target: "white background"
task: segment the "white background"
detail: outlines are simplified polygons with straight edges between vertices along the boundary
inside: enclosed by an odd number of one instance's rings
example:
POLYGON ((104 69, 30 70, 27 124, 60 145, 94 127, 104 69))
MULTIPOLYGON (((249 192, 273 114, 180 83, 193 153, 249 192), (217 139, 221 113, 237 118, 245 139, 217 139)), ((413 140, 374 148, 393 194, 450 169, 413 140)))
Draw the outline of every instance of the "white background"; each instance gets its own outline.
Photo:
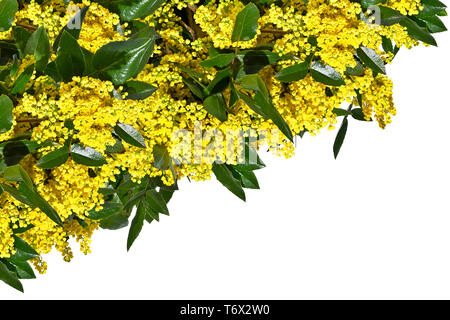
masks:
POLYGON ((263 154, 267 168, 257 172, 262 190, 247 192, 248 200, 245 204, 216 182, 196 183, 182 182, 170 205, 171 217, 163 217, 159 224, 147 225, 129 254, 125 248, 127 231, 101 231, 94 234, 91 256, 78 254, 70 264, 64 263, 57 252, 47 257, 49 272, 36 280, 24 281, 26 293, 21 294, 0 284, 0 299, 68 298, 173 299, 369 299, 450 298, 450 210, 449 206, 450 178, 450 105, 449 101, 450 49, 450 33, 438 35, 440 48, 419 48, 412 51, 403 50, 388 71, 395 83, 395 99, 399 114, 385 131, 372 124, 351 121, 347 138, 338 160, 333 160, 332 147, 336 132, 325 131, 317 137, 308 136, 300 142, 296 157, 287 161, 263 154))

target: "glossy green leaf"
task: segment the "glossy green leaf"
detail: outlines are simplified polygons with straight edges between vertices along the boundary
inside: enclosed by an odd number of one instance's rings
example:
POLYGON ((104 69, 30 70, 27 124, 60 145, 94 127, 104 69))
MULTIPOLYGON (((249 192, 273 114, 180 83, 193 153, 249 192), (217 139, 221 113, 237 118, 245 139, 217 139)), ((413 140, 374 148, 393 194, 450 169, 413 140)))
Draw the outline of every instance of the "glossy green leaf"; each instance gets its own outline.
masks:
POLYGON ((127 143, 134 146, 141 148, 146 148, 146 144, 144 139, 142 136, 133 126, 126 124, 125 124, 120 123, 115 126, 114 131, 119 137, 127 143))
POLYGON ((17 274, 9 270, 5 264, 1 261, 0 262, 0 280, 19 291, 24 292, 23 287, 19 279, 18 278, 17 274))
POLYGON ((278 80, 282 82, 292 82, 301 80, 305 78, 308 73, 309 69, 309 63, 305 62, 303 63, 294 65, 286 68, 277 73, 275 77, 278 80))
POLYGON ((34 272, 32 268, 28 262, 26 261, 12 260, 8 260, 8 264, 9 262, 15 269, 16 274, 18 275, 19 279, 35 279, 36 277, 34 272))
POLYGON ((320 62, 313 62, 311 66, 311 74, 314 79, 315 80, 329 86, 338 86, 345 85, 345 82, 340 73, 330 66, 324 64, 320 62))
POLYGON ((95 54, 92 62, 97 72, 109 79, 115 84, 122 84, 142 71, 149 59, 154 49, 155 39, 154 30, 153 33, 149 38, 140 38, 117 42, 111 42, 100 48, 95 54))
POLYGON ((52 169, 66 163, 69 157, 69 147, 65 146, 61 148, 51 152, 42 157, 37 163, 37 166, 42 169, 52 169))
POLYGON ((129 81, 124 84, 125 90, 128 94, 125 99, 132 100, 144 100, 149 97, 158 90, 158 88, 147 83, 139 81, 129 81))
POLYGON ((92 148, 76 144, 71 146, 71 157, 76 163, 88 166, 94 167, 101 166, 107 163, 104 157, 99 152, 92 148))
POLYGON ((370 68, 374 71, 378 73, 386 74, 386 69, 385 64, 381 57, 378 55, 376 51, 370 48, 365 47, 361 47, 357 49, 357 54, 360 59, 366 66, 370 68))
POLYGON ((17 236, 14 236, 14 248, 16 252, 11 258, 11 259, 21 261, 26 261, 34 258, 39 257, 39 254, 25 241, 21 238, 17 236))
POLYGON ((236 19, 235 24, 231 38, 233 42, 242 41, 248 41, 253 39, 257 35, 258 23, 260 16, 259 10, 255 4, 250 3, 238 14, 236 19))
POLYGON ((151 209, 157 212, 167 215, 169 215, 169 211, 166 203, 162 196, 155 190, 150 190, 146 192, 145 197, 145 202, 149 207, 151 209))
POLYGON ((201 62, 200 65, 204 67, 217 67, 222 68, 228 66, 235 58, 235 54, 231 53, 227 54, 219 54, 207 60, 201 62))
POLYGON ((213 172, 215 175, 218 181, 222 183, 225 187, 242 200, 245 201, 246 199, 245 193, 239 180, 235 178, 232 172, 226 164, 222 164, 214 163, 212 167, 213 172))
POLYGON ((139 235, 143 227, 146 214, 147 214, 145 207, 142 203, 140 203, 137 208, 135 216, 132 221, 131 223, 127 241, 127 250, 129 251, 131 247, 139 235))
POLYGON ((345 117, 336 137, 335 142, 333 147, 334 157, 337 158, 338 156, 346 136, 347 131, 348 127, 348 121, 347 117, 345 117))
POLYGON ((166 2, 166 0, 122 0, 118 2, 118 7, 119 13, 121 18, 126 21, 130 21, 135 19, 144 18, 152 14, 166 2))
POLYGON ((84 74, 86 67, 86 61, 85 56, 82 49, 75 38, 67 31, 63 31, 60 40, 57 54, 56 65, 58 71, 62 78, 66 82, 70 82, 73 76, 81 76, 84 74))
POLYGON ((62 220, 54 209, 45 199, 40 196, 36 190, 25 183, 19 183, 19 192, 29 201, 36 207, 46 214, 49 218, 57 224, 62 226, 62 220))
POLYGON ((57 51, 61 37, 64 32, 68 32, 72 37, 78 40, 81 32, 82 25, 83 23, 88 10, 89 10, 89 6, 87 6, 82 8, 78 11, 75 14, 69 21, 66 26, 64 26, 60 33, 57 37, 53 45, 54 50, 57 51))

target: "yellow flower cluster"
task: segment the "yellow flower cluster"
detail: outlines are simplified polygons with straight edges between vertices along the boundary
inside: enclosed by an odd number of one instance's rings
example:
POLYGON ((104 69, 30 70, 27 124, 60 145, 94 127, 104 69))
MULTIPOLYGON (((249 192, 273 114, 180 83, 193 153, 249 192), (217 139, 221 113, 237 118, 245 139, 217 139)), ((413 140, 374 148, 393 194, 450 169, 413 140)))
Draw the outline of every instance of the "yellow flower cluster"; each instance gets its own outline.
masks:
MULTIPOLYGON (((218 72, 213 68, 204 68, 199 63, 208 58, 210 46, 231 52, 274 42, 274 51, 281 56, 291 55, 294 59, 266 66, 260 73, 273 99, 273 103, 295 135, 307 131, 314 135, 324 128, 333 129, 338 120, 332 111, 346 102, 358 105, 356 97, 358 91, 364 98, 361 105, 366 119, 374 118, 383 129, 395 114, 392 96, 392 82, 384 75, 376 75, 368 68, 362 76, 344 76, 345 85, 331 88, 314 80, 312 76, 288 84, 278 81, 274 76, 284 67, 310 59, 320 60, 343 75, 347 68, 356 67, 355 52, 361 46, 372 48, 388 62, 393 57, 380 49, 383 35, 390 38, 399 46, 412 47, 418 44, 400 25, 385 27, 370 25, 357 18, 362 12, 361 4, 348 0, 304 0, 284 1, 282 6, 273 3, 260 16, 257 36, 252 41, 234 43, 231 38, 237 15, 245 6, 238 0, 209 1, 206 5, 198 5, 198 0, 168 2, 150 16, 140 21, 154 25, 160 36, 153 56, 162 56, 160 64, 150 64, 134 79, 159 87, 154 94, 142 101, 127 100, 122 88, 115 88, 113 83, 89 77, 74 77, 70 83, 57 83, 47 75, 33 79, 33 92, 22 94, 14 110, 15 123, 12 131, 0 136, 0 142, 8 140, 14 133, 31 132, 33 141, 53 143, 39 150, 37 158, 57 149, 69 141, 75 140, 100 152, 108 160, 106 165, 93 169, 76 163, 70 159, 64 164, 52 170, 44 170, 36 167, 36 158, 29 155, 21 163, 35 183, 39 192, 58 213, 64 221, 64 227, 57 226, 38 209, 31 209, 4 192, 0 196, 0 258, 6 258, 14 254, 13 230, 31 225, 36 226, 24 233, 22 237, 40 253, 47 253, 54 247, 63 254, 65 260, 70 260, 72 253, 67 241, 71 236, 78 240, 84 253, 89 252, 90 237, 98 225, 87 218, 87 211, 101 209, 104 200, 98 189, 105 187, 122 170, 129 172, 133 180, 138 182, 146 176, 159 177, 168 185, 185 176, 197 181, 211 179, 212 163, 217 157, 230 163, 237 160, 225 157, 230 148, 222 141, 223 153, 219 154, 205 152, 197 163, 182 161, 174 168, 175 175, 169 170, 161 171, 154 166, 153 149, 162 144, 174 155, 179 154, 178 140, 172 133, 183 130, 193 135, 198 134, 195 127, 201 122, 200 136, 209 129, 236 135, 236 130, 265 133, 258 138, 277 153, 289 156, 293 153, 293 144, 282 137, 282 145, 278 145, 272 132, 278 128, 273 122, 255 113, 241 100, 230 107, 228 120, 223 122, 210 115, 198 101, 183 80, 184 68, 203 74, 205 83, 210 82, 218 72), (148 148, 142 149, 124 143, 125 152, 112 155, 106 153, 106 148, 115 144, 113 130, 117 123, 126 123, 138 129, 148 148), (177 14, 181 10, 186 10, 191 27, 177 14), (40 119, 37 123, 16 122, 25 118, 40 119), (87 226, 83 227, 74 217, 85 222, 87 226)), ((80 35, 79 44, 93 53, 108 42, 126 40, 131 30, 127 24, 120 25, 120 17, 97 3, 84 0, 78 6, 90 6, 80 35)), ((16 14, 15 25, 31 29, 44 25, 52 42, 72 15, 61 0, 44 0, 42 5, 33 0, 16 14)), ((415 14, 422 8, 419 0, 389 1, 385 4, 406 14, 415 14)), ((40 258, 34 261, 37 270, 45 271, 47 265, 40 258)), ((203 152, 214 140, 206 136, 200 148, 203 152)), ((0 34, 0 38, 8 39, 11 35, 7 32, 0 34)), ((231 94, 229 89, 223 93, 227 102, 231 94)), ((21 69, 28 64, 26 56, 21 63, 21 69)))

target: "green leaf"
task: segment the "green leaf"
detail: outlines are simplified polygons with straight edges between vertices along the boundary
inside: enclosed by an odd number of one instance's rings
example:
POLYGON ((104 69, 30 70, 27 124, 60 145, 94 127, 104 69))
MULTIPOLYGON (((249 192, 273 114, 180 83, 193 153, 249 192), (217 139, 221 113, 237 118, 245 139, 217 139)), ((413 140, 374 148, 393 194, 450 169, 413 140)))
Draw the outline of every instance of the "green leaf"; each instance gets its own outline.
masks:
POLYGON ((114 140, 115 138, 116 143, 113 145, 107 145, 106 148, 105 153, 109 154, 113 154, 115 153, 120 154, 125 152, 125 148, 123 144, 120 139, 113 135, 114 140))
POLYGON ((14 28, 13 26, 13 35, 19 52, 20 58, 24 58, 25 56, 25 51, 27 43, 31 35, 27 30, 21 27, 19 27, 15 26, 14 28))
POLYGON ((274 63, 282 59, 278 54, 267 50, 250 50, 248 51, 241 51, 238 55, 239 59, 243 56, 242 60, 244 68, 245 74, 253 74, 257 73, 266 66, 274 63))
POLYGON ((5 264, 1 261, 0 262, 0 280, 19 291, 24 292, 23 287, 19 279, 18 278, 17 274, 9 270, 5 264))
POLYGON ((133 126, 126 124, 125 124, 120 123, 115 126, 114 131, 120 138, 129 144, 140 148, 146 148, 146 144, 144 139, 142 136, 133 126))
POLYGON ((39 254, 25 241, 21 238, 17 236, 14 236, 14 248, 16 252, 11 258, 12 260, 19 261, 26 261, 34 258, 39 257, 39 254))
POLYGON ((138 81, 129 81, 124 84, 125 90, 128 94, 126 98, 128 100, 144 100, 149 97, 159 89, 147 83, 138 81))
POLYGON ((34 272, 32 268, 27 261, 12 260, 8 260, 7 262, 14 267, 16 273, 20 279, 35 279, 36 277, 34 272))
POLYGON ((19 76, 14 83, 13 87, 11 91, 12 94, 16 94, 23 91, 27 85, 32 76, 34 72, 35 67, 34 64, 26 68, 19 76))
POLYGON ((62 220, 52 206, 43 198, 39 195, 35 189, 29 186, 25 183, 19 183, 19 191, 27 200, 33 204, 33 206, 37 207, 44 213, 53 221, 62 227, 62 220))
POLYGON ((437 16, 432 16, 428 17, 420 18, 419 20, 423 21, 426 25, 430 32, 435 33, 443 32, 447 31, 447 28, 440 18, 437 16))
POLYGON ((130 21, 135 19, 144 18, 152 14, 166 2, 166 0, 125 0, 119 1, 118 6, 119 13, 121 18, 126 21, 130 21))
POLYGON ((293 135, 288 125, 281 115, 272 103, 271 101, 267 100, 261 92, 256 92, 254 99, 256 103, 260 106, 264 114, 270 119, 274 122, 274 123, 287 138, 293 143, 293 135))
POLYGON ((303 63, 294 65, 286 68, 280 71, 275 77, 278 80, 282 82, 292 82, 301 80, 305 78, 308 73, 309 69, 309 65, 308 61, 303 63))
POLYGON ((156 212, 163 213, 161 214, 169 215, 169 211, 166 203, 162 196, 155 190, 150 190, 146 192, 144 201, 148 206, 148 207, 156 212))
POLYGON ((52 169, 66 163, 69 157, 69 149, 66 145, 64 147, 49 153, 44 156, 37 162, 37 166, 42 169, 52 169))
POLYGON ((121 214, 116 214, 118 215, 113 215, 102 220, 101 219, 100 226, 102 229, 113 230, 118 230, 127 227, 129 223, 128 217, 125 216, 121 214))
POLYGON ((81 76, 84 74, 86 67, 86 63, 85 56, 82 49, 79 45, 76 39, 67 31, 63 31, 60 40, 57 54, 57 58, 55 62, 58 71, 62 78, 66 82, 70 82, 73 76, 81 76))
POLYGON ((251 189, 260 189, 260 187, 256 176, 252 171, 240 170, 236 170, 238 173, 240 177, 241 183, 244 188, 251 189))
POLYGON ((31 179, 25 170, 19 165, 16 165, 8 167, 4 170, 3 177, 6 181, 22 182, 26 184, 30 187, 33 187, 33 183, 31 179))
POLYGON ((169 153, 167 149, 167 147, 160 145, 155 145, 153 148, 154 163, 154 167, 164 171, 165 170, 169 169, 170 165, 171 158, 169 153))
POLYGON ((311 66, 311 74, 314 79, 319 82, 329 86, 338 86, 345 85, 345 82, 340 73, 330 66, 324 64, 320 62, 313 62, 311 66))
POLYGON ((78 40, 81 32, 82 25, 84 21, 86 15, 89 8, 89 6, 86 6, 81 9, 71 18, 66 26, 64 26, 60 33, 57 37, 53 45, 53 50, 57 51, 61 37, 64 32, 68 32, 71 36, 77 40, 78 40))
POLYGON ((145 207, 142 203, 140 203, 137 208, 135 217, 134 218, 131 223, 127 241, 127 250, 129 251, 131 247, 139 235, 143 227, 146 214, 147 214, 145 207))
POLYGON ((76 163, 88 166, 94 167, 101 166, 107 163, 104 157, 99 152, 92 148, 86 146, 82 146, 77 144, 73 144, 71 148, 71 157, 76 163))
POLYGON ((250 3, 238 14, 236 20, 231 39, 233 42, 242 41, 248 41, 253 39, 257 34, 258 25, 258 21, 260 17, 259 11, 256 5, 252 3, 250 3))
POLYGON ((337 159, 338 156, 346 136, 347 131, 348 127, 348 121, 347 117, 345 117, 336 137, 333 149, 334 153, 334 157, 337 159))
POLYGON ((438 14, 447 8, 445 4, 438 0, 421 0, 421 5, 423 6, 423 10, 421 10, 417 16, 421 18, 434 16, 438 14))
POLYGON ((0 3, 0 32, 3 32, 9 30, 14 20, 15 15, 18 10, 18 4, 16 0, 1 0, 0 3))
POLYGON ((100 48, 95 54, 92 61, 96 71, 112 81, 115 84, 122 84, 142 71, 154 50, 155 38, 155 33, 153 29, 152 35, 148 38, 140 38, 117 42, 111 42, 100 48))
MULTIPOLYGON (((369 121, 364 118, 366 117, 365 116, 363 111, 362 108, 356 108, 351 111, 351 116, 355 119, 361 121, 369 121)), ((368 120, 370 121, 372 120, 368 120)))
POLYGON ((213 172, 215 175, 218 181, 222 183, 225 187, 242 200, 245 201, 246 199, 245 193, 239 180, 235 178, 232 172, 226 164, 222 164, 214 163, 212 167, 213 172))
POLYGON ((0 134, 2 134, 11 130, 13 122, 13 113, 12 115, 13 108, 13 104, 9 97, 5 96, 7 95, 3 95, 1 96, 0 97, 0 134))
POLYGON ((408 34, 412 37, 418 40, 431 45, 437 46, 436 40, 434 38, 425 28, 421 27, 414 21, 408 17, 404 16, 398 11, 388 7, 383 6, 379 6, 380 10, 381 18, 381 25, 392 26, 390 25, 399 24, 407 29, 408 34))
POLYGON ((240 171, 252 171, 261 169, 267 167, 264 163, 260 158, 256 150, 252 147, 247 144, 246 144, 244 148, 244 157, 238 164, 234 166, 234 168, 240 171))
POLYGON ((232 75, 229 69, 225 69, 217 73, 217 74, 213 80, 207 88, 208 91, 211 95, 216 94, 222 92, 226 89, 227 89, 230 83, 232 75))
POLYGON ((103 205, 101 210, 97 211, 93 209, 88 212, 87 217, 92 220, 100 220, 105 219, 111 216, 119 214, 123 209, 123 204, 119 202, 105 202, 103 205))
POLYGON ((387 74, 386 73, 386 69, 385 64, 381 57, 378 55, 376 51, 370 48, 365 47, 361 47, 357 49, 357 54, 360 59, 366 66, 370 68, 377 73, 387 74))
POLYGON ((13 197, 17 200, 23 203, 32 208, 35 208, 35 205, 25 196, 18 190, 12 187, 5 184, 2 184, 1 186, 4 191, 7 192, 13 197))
POLYGON ((204 67, 217 67, 222 68, 228 66, 235 58, 235 54, 231 53, 227 54, 219 54, 207 60, 201 62, 200 65, 204 67))
POLYGON ((204 107, 208 112, 208 113, 212 115, 218 119, 223 122, 228 120, 228 117, 225 103, 224 98, 218 95, 212 95, 205 99, 204 103, 204 107))
POLYGON ((35 69, 38 71, 42 71, 46 68, 48 61, 50 57, 50 45, 48 36, 46 31, 44 27, 40 27, 30 36, 27 42, 25 49, 25 55, 29 54, 30 55, 34 55, 35 59, 35 69))

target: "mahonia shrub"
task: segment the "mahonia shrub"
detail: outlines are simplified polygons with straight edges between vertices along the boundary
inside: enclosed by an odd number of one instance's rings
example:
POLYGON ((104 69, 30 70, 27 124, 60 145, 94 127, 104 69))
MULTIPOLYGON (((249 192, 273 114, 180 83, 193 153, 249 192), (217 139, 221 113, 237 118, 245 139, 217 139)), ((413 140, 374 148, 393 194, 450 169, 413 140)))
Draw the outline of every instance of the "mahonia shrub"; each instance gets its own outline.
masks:
POLYGON ((245 188, 260 188, 254 171, 265 166, 256 153, 262 148, 286 157, 293 155, 295 138, 339 126, 333 153, 338 156, 351 119, 376 123, 383 129, 397 112, 393 103, 393 83, 385 74, 401 47, 412 48, 418 45, 437 45, 433 34, 447 30, 439 17, 446 15, 446 6, 438 0, 253 0, 211 0, 115 0, 0 0, 0 280, 19 290, 23 290, 20 280, 36 277, 30 262, 38 272, 45 273, 47 266, 42 256, 56 248, 67 262, 74 256, 68 241, 75 238, 85 254, 90 252, 90 237, 98 228, 114 230, 129 226, 128 250, 137 238, 144 224, 159 220, 159 214, 169 215, 167 204, 177 189, 177 181, 184 178, 197 181, 209 180, 213 176, 238 197, 245 201, 245 188))

